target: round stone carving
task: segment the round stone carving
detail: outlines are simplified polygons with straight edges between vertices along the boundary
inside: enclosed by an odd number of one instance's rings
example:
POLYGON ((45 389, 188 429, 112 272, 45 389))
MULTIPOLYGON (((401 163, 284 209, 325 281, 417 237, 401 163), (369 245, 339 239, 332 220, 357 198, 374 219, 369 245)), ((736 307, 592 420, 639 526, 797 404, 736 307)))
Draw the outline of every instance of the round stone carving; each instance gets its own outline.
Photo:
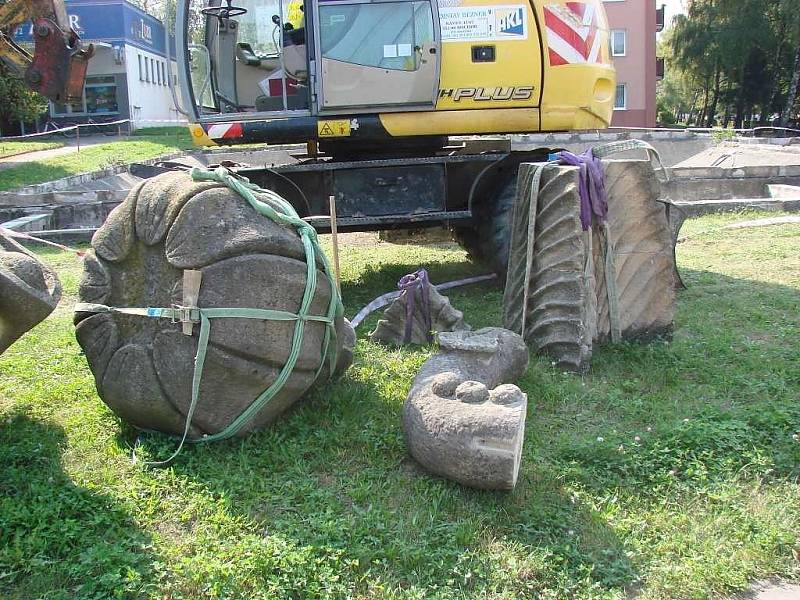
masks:
MULTIPOLYGON (((186 172, 163 174, 138 185, 95 234, 79 291, 79 301, 117 307, 169 307, 183 302, 183 269, 201 270, 202 276, 198 305, 204 308, 256 308, 298 312, 304 291, 307 267, 301 238, 293 228, 279 225, 256 212, 244 199, 220 183, 193 181, 186 172)), ((191 398, 191 383, 198 342, 199 324, 190 336, 182 334, 182 324, 163 319, 104 313, 76 312, 76 335, 87 357, 100 397, 116 414, 137 428, 182 434, 191 398)), ((211 319, 210 336, 197 406, 190 431, 192 437, 216 433, 224 429, 276 380, 290 353, 295 323, 236 318, 211 319)), ((329 367, 321 365, 325 325, 309 321, 295 368, 281 391, 239 431, 238 436, 269 423, 304 395, 314 383, 328 379, 329 367)), ((337 373, 351 364, 355 335, 349 323, 340 317, 336 323, 337 373)), ((316 288, 310 314, 325 315, 330 301, 331 287, 318 259, 316 288)))
POLYGON ((9 237, 0 232, 0 355, 22 335, 47 317, 56 308, 61 296, 61 285, 55 272, 29 251, 9 237))

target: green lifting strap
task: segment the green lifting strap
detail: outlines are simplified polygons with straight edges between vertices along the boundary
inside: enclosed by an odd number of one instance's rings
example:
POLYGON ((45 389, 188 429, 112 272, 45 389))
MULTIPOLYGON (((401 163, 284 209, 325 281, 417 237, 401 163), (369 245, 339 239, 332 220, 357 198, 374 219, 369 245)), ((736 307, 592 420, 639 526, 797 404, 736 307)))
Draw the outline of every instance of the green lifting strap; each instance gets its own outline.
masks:
POLYGON ((174 321, 184 319, 200 323, 197 354, 193 371, 191 401, 187 412, 185 428, 178 447, 167 460, 146 463, 155 466, 167 466, 179 455, 185 443, 202 443, 226 439, 235 435, 283 388, 295 367, 302 345, 306 322, 324 322, 325 328, 320 364, 315 379, 327 363, 332 376, 336 363, 335 320, 343 315, 342 301, 327 258, 319 245, 316 229, 301 219, 290 204, 272 191, 262 189, 223 167, 213 170, 193 168, 190 176, 196 181, 214 181, 224 184, 248 202, 257 212, 281 225, 294 227, 300 235, 304 247, 307 270, 304 294, 298 313, 267 309, 237 308, 176 307, 166 308, 136 308, 110 307, 102 304, 78 303, 75 307, 76 312, 113 313, 143 316, 153 318, 168 318, 174 321), (192 439, 188 436, 198 399, 210 333, 210 320, 216 318, 242 318, 281 321, 295 321, 291 350, 286 363, 274 382, 255 399, 242 413, 220 432, 192 439), (316 259, 318 255, 322 260, 324 272, 329 281, 331 296, 326 315, 313 315, 309 313, 316 289, 317 279, 316 259))

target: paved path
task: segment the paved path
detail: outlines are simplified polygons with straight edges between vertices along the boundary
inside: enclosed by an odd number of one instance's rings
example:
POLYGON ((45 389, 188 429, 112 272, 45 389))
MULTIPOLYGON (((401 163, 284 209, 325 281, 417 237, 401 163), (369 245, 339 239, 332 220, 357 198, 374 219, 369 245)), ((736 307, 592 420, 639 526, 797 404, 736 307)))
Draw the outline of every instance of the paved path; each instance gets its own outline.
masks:
POLYGON ((730 600, 796 600, 800 599, 800 585, 772 580, 768 581, 755 582, 748 591, 735 596, 730 600))
POLYGON ((738 168, 756 166, 800 165, 800 145, 782 146, 763 144, 747 144, 732 142, 723 142, 675 165, 677 167, 703 167, 718 166, 726 168, 738 168))
MULTIPOLYGON (((78 151, 77 140, 73 139, 68 139, 63 147, 20 154, 4 158, 0 158, 0 170, 13 167, 23 163, 38 161, 74 153, 78 151)), ((118 136, 94 135, 91 136, 81 136, 80 143, 81 149, 91 146, 104 143, 109 143, 120 140, 118 136)), ((61 141, 60 139, 54 138, 55 141, 61 141)))

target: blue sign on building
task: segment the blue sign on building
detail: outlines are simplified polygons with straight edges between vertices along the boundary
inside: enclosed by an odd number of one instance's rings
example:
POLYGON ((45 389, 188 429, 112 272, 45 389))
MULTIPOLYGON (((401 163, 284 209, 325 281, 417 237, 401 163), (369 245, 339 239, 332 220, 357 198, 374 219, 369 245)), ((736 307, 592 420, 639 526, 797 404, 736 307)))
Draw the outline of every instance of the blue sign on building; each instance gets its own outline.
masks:
MULTIPOLYGON (((169 88, 174 75, 171 61, 166 60, 165 26, 158 20, 125 0, 65 0, 67 12, 71 25, 86 43, 95 44, 95 54, 89 62, 84 92, 80 101, 69 105, 51 103, 48 116, 60 123, 105 120, 130 119, 135 126, 157 125, 177 118, 169 88)), ((34 43, 32 25, 28 23, 17 29, 13 38, 19 43, 34 43)), ((174 36, 170 35, 171 56, 175 56, 174 36)))
MULTIPOLYGON (((125 43, 135 46, 161 56, 166 56, 164 25, 159 20, 124 0, 66 0, 66 6, 71 25, 83 39, 89 42, 125 43)), ((15 41, 23 43, 33 43, 32 25, 29 23, 19 27, 14 37, 15 41)), ((171 36, 171 49, 174 49, 174 37, 171 36)))

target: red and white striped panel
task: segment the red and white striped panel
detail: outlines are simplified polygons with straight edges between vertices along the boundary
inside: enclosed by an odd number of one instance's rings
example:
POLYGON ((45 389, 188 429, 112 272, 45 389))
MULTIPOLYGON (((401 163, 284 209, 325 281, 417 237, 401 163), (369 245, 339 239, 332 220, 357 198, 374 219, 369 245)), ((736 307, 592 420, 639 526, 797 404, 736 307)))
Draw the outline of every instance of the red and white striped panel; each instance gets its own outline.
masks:
POLYGON ((550 62, 551 66, 556 66, 574 64, 587 64, 602 63, 601 47, 604 36, 600 35, 598 10, 594 4, 579 2, 568 2, 564 5, 558 4, 544 6, 545 23, 548 41, 550 62))
POLYGON ((241 123, 220 123, 220 124, 206 125, 206 132, 209 138, 213 140, 233 139, 242 137, 243 133, 243 128, 241 123))

